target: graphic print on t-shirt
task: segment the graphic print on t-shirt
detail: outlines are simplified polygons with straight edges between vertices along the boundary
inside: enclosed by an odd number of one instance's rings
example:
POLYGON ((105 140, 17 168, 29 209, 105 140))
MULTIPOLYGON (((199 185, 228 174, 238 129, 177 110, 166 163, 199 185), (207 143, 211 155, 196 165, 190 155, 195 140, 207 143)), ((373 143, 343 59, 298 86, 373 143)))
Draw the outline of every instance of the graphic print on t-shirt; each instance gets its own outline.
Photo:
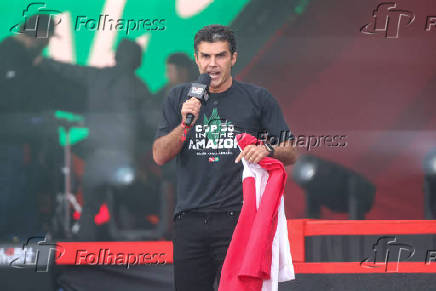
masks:
POLYGON ((205 113, 203 124, 196 124, 194 127, 194 135, 189 141, 188 149, 196 152, 198 156, 208 156, 209 162, 219 162, 220 160, 219 156, 224 155, 233 155, 233 150, 237 148, 237 144, 234 125, 229 121, 221 119, 216 108, 214 108, 211 114, 208 118, 205 113))

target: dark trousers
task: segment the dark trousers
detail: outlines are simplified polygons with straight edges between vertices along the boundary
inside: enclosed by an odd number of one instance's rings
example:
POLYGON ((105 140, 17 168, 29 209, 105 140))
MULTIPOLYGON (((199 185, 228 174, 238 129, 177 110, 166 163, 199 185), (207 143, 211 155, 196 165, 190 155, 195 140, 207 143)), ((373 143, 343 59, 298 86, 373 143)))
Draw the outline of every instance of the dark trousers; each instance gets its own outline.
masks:
POLYGON ((217 213, 183 212, 176 215, 174 221, 174 272, 175 290, 180 291, 205 291, 214 290, 214 283, 219 282, 221 270, 231 238, 239 216, 239 211, 228 211, 217 213))

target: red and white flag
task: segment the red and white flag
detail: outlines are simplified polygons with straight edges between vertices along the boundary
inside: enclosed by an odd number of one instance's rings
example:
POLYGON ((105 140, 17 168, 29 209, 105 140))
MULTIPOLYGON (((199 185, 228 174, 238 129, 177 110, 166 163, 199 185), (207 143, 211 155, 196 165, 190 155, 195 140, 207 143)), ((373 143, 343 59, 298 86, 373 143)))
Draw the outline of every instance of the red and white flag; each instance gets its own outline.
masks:
MULTIPOLYGON (((240 216, 232 237, 222 269, 219 291, 249 290, 270 291, 278 290, 278 283, 295 279, 294 271, 288 238, 287 225, 284 209, 283 194, 287 176, 282 163, 275 159, 266 157, 256 165, 242 159, 244 167, 243 174, 243 197, 244 201, 240 216)), ((242 151, 248 144, 256 144, 257 139, 248 134, 237 135, 238 145, 242 151)))

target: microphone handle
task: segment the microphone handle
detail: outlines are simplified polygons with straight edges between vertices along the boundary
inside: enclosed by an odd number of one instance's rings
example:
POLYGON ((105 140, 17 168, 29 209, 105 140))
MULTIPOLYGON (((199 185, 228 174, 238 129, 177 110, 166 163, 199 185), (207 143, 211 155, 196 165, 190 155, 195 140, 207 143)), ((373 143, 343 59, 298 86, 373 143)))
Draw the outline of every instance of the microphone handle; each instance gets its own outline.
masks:
POLYGON ((186 121, 185 122, 186 126, 190 126, 194 118, 194 115, 192 113, 188 113, 186 117, 186 121))
MULTIPOLYGON (((185 125, 189 127, 193 121, 194 119, 194 115, 192 113, 188 113, 186 117, 185 125)), ((204 101, 203 100, 204 97, 202 95, 201 97, 195 96, 189 96, 191 97, 195 97, 203 104, 204 101)))

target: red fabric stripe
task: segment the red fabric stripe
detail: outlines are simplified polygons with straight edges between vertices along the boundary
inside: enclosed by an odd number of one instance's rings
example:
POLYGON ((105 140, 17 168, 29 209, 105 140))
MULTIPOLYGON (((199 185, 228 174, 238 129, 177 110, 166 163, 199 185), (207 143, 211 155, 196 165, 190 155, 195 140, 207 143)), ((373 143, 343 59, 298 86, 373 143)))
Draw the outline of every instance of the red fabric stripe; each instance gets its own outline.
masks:
POLYGON ((304 236, 327 235, 362 235, 385 234, 436 234, 436 221, 426 220, 367 220, 363 221, 343 220, 307 220, 304 232, 304 236))
POLYGON ((364 273, 368 274, 372 273, 388 273, 386 274, 395 273, 436 273, 436 263, 427 264, 424 262, 402 262, 398 263, 398 269, 395 262, 389 263, 390 265, 387 272, 384 265, 380 265, 374 268, 362 267, 359 262, 332 262, 330 263, 294 263, 295 272, 301 274, 336 274, 340 273, 345 274, 364 273))

